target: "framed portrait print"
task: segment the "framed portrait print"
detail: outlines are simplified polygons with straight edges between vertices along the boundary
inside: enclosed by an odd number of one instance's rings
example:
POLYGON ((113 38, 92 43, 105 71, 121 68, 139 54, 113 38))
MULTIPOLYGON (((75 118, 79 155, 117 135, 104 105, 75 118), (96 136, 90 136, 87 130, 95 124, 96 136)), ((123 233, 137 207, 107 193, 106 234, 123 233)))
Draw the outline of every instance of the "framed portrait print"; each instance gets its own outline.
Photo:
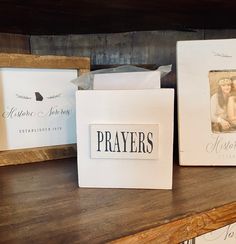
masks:
POLYGON ((70 81, 76 78, 80 71, 84 72, 89 70, 89 59, 85 58, 71 57, 23 55, 13 54, 0 54, 0 131, 1 135, 0 140, 0 165, 13 164, 42 161, 52 159, 56 159, 74 156, 76 155, 75 145, 76 141, 75 114, 75 94, 77 89, 70 81))
POLYGON ((236 51, 235 47, 236 43, 236 39, 229 39, 227 40, 182 41, 177 43, 177 61, 178 113, 179 135, 179 152, 181 165, 198 165, 207 166, 214 165, 222 166, 227 165, 236 166, 236 51))

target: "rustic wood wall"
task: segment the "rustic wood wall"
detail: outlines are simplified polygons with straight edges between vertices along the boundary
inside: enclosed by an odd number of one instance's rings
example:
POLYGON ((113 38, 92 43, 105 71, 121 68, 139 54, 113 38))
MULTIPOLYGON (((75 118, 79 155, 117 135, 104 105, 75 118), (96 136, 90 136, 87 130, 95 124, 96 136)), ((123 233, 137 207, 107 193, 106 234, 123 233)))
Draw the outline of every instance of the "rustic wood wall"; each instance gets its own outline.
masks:
POLYGON ((133 32, 124 33, 102 34, 71 35, 61 36, 30 36, 31 52, 34 54, 70 55, 87 56, 91 58, 92 69, 109 65, 132 64, 153 64, 157 66, 164 65, 173 64, 173 72, 165 78, 162 83, 163 87, 175 87, 176 81, 176 74, 175 70, 176 64, 176 42, 180 40, 204 39, 204 30, 196 30, 194 31, 185 32, 175 31, 155 31, 133 32))
POLYGON ((151 64, 162 65, 171 63, 175 65, 176 55, 176 42, 182 40, 232 38, 236 37, 236 30, 192 30, 188 32, 186 31, 183 32, 179 31, 157 31, 135 32, 112 34, 100 34, 78 35, 54 36, 31 36, 31 49, 32 53, 37 54, 74 55, 91 57, 92 64, 95 65, 122 64, 151 64))
POLYGON ((91 57, 91 62, 93 66, 106 65, 129 64, 153 64, 158 65, 173 64, 175 68, 176 52, 176 42, 180 40, 210 39, 219 38, 236 38, 236 30, 191 30, 189 31, 157 31, 135 32, 111 34, 97 34, 75 35, 67 35, 57 36, 53 35, 49 36, 35 36, 12 34, 8 34, 0 33, 0 52, 15 53, 29 53, 42 55, 45 54, 63 55, 74 56, 87 56, 91 57))
POLYGON ((26 54, 31 52, 30 47, 30 37, 29 35, 25 35, 13 34, 0 33, 0 52, 5 53, 24 53, 26 54))
POLYGON ((92 65, 124 64, 154 64, 158 65, 171 64, 169 63, 175 64, 176 42, 179 40, 204 39, 204 31, 200 30, 195 31, 188 32, 172 31, 157 31, 135 32, 112 34, 98 34, 78 35, 56 36, 31 36, 31 49, 32 53, 37 54, 73 55, 86 56, 90 56, 92 65))

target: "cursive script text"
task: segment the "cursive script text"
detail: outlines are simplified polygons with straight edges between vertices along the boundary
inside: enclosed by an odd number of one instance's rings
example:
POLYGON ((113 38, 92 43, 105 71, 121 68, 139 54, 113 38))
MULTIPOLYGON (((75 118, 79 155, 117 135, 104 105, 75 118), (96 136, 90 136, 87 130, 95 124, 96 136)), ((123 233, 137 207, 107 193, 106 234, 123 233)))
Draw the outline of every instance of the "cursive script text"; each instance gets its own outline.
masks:
POLYGON ((224 140, 221 136, 217 136, 214 140, 206 145, 206 151, 209 153, 218 153, 216 154, 223 152, 231 152, 236 150, 236 140, 224 140))
POLYGON ((66 116, 70 116, 71 114, 71 109, 68 109, 60 108, 57 106, 53 106, 55 107, 50 107, 48 110, 44 111, 32 111, 29 109, 22 109, 14 107, 9 108, 5 110, 2 114, 2 117, 5 119, 24 118, 37 117, 45 117, 66 116))

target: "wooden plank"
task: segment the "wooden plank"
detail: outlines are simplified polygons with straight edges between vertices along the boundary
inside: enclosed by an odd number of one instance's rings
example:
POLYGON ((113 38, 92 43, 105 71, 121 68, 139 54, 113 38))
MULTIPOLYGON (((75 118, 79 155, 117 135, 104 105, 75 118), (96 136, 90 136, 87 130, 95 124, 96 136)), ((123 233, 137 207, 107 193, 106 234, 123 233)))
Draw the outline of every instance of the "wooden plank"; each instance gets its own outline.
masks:
POLYGON ((179 243, 184 241, 220 228, 226 225, 231 224, 236 222, 236 201, 223 206, 206 211, 202 213, 192 215, 192 216, 174 221, 142 232, 112 241, 110 243, 117 243, 128 244, 135 243, 139 244, 146 243, 179 243))
POLYGON ((220 30, 218 29, 214 30, 216 29, 210 30, 211 29, 206 29, 205 32, 205 39, 223 39, 236 38, 236 29, 224 29, 220 30))
MULTIPOLYGON (((103 34, 97 34, 92 36, 93 40, 91 48, 92 50, 92 63, 97 65, 106 64, 131 64, 132 50, 133 41, 132 36, 133 36, 133 32, 129 32, 131 33, 125 33, 103 34)), ((139 63, 138 61, 135 63, 139 63)))
POLYGON ((14 165, 28 163, 32 163, 50 160, 60 159, 65 158, 76 157, 77 153, 76 148, 76 144, 71 144, 73 145, 66 145, 54 146, 37 148, 6 151, 1 151, 0 154, 0 166, 10 165, 14 165))
MULTIPOLYGON (((79 72, 84 73, 88 72, 90 69, 90 62, 89 58, 72 57, 58 56, 42 56, 34 55, 12 54, 0 53, 0 67, 7 67, 30 68, 45 68, 68 69, 78 69, 79 72)), ((29 163, 55 159, 75 157, 76 155, 76 151, 75 146, 68 145, 60 146, 46 147, 30 149, 20 150, 12 150, 0 152, 0 166, 15 164, 29 163)), ((0 127, 4 128, 4 124, 0 127)), ((5 133, 4 130, 0 133, 5 133)))
POLYGON ((64 55, 79 56, 81 57, 86 56, 91 58, 91 63, 96 64, 129 64, 131 56, 132 48, 131 44, 132 38, 132 33, 119 33, 117 34, 101 34, 76 35, 54 36, 31 36, 31 52, 38 55, 45 54, 64 55))
POLYGON ((204 30, 195 30, 193 31, 147 31, 122 33, 100 34, 75 35, 53 36, 31 36, 31 53, 39 55, 51 54, 60 55, 69 55, 86 56, 90 57, 92 65, 142 64, 154 64, 158 66, 162 65, 171 64, 175 67, 176 61, 176 42, 180 40, 185 40, 204 39, 204 30))
POLYGON ((29 54, 30 52, 30 37, 27 35, 12 34, 4 33, 0 33, 0 52, 9 53, 22 53, 29 54))
POLYGON ((195 30, 193 31, 156 31, 138 32, 134 32, 132 45, 133 49, 132 54, 132 63, 149 64, 155 64, 159 66, 162 65, 167 65, 172 64, 175 69, 176 63, 176 45, 177 41, 185 40, 189 40, 204 39, 204 30, 195 30))
POLYGON ((0 56, 0 67, 8 67, 29 68, 39 68, 70 69, 85 69, 90 70, 90 59, 85 57, 78 57, 56 56, 49 56, 51 55, 45 56, 34 55, 14 54, 9 54, 1 53, 0 56))
POLYGON ((99 34, 76 35, 52 36, 31 36, 31 52, 38 55, 43 54, 68 55, 89 56, 91 59, 91 64, 94 69, 100 69, 100 68, 126 64, 141 65, 147 65, 146 68, 157 66, 173 64, 173 72, 164 78, 162 83, 163 87, 174 88, 176 87, 176 42, 182 40, 195 40, 204 39, 205 30, 196 30, 192 31, 147 31, 123 33, 99 34))
POLYGON ((30 37, 31 48, 31 52, 32 54, 41 55, 62 55, 71 56, 90 57, 91 55, 92 39, 93 35, 59 35, 61 36, 50 35, 34 36, 34 35, 30 37))
POLYGON ((83 56, 85 55, 90 56, 92 68, 97 69, 125 64, 142 65, 146 65, 147 68, 154 67, 156 68, 161 65, 173 64, 173 72, 164 78, 162 82, 162 87, 175 88, 176 86, 176 42, 182 40, 195 40, 204 39, 205 30, 196 30, 192 31, 146 31, 122 33, 98 34, 77 35, 51 36, 31 36, 31 52, 37 54, 74 55, 83 56))
POLYGON ((103 243, 116 240, 120 243, 176 243, 219 228, 236 221, 236 167, 185 167, 175 166, 174 171, 174 190, 114 189, 107 189, 77 188, 77 170, 76 159, 65 159, 34 164, 0 167, 0 230, 1 242, 6 243, 103 243))

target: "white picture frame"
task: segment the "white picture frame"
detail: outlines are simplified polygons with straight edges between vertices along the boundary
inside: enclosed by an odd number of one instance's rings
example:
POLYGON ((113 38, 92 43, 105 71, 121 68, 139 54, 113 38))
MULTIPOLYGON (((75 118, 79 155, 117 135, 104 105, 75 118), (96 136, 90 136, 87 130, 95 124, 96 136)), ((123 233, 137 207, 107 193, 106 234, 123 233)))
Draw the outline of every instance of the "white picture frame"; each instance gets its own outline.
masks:
POLYGON ((195 166, 199 165, 204 166, 223 166, 227 165, 236 166, 236 132, 233 121, 229 115, 229 101, 233 99, 234 95, 233 90, 233 78, 236 74, 236 39, 228 39, 226 40, 181 41, 177 43, 177 80, 178 102, 178 117, 179 139, 179 149, 180 165, 184 165, 195 166), (228 90, 222 90, 223 86, 227 86, 228 90))

